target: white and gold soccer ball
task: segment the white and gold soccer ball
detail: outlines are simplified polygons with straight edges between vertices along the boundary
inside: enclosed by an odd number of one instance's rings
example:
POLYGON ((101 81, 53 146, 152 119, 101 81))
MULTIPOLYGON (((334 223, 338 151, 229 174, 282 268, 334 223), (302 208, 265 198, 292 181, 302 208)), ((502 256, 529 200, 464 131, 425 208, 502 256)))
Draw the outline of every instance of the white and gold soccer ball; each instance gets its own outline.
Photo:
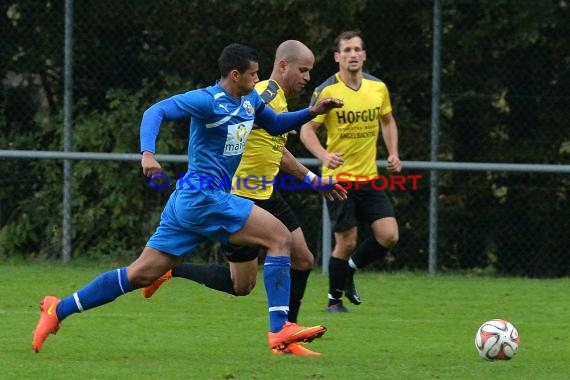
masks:
POLYGON ((475 338, 475 345, 478 352, 481 357, 487 360, 510 360, 518 353, 520 341, 517 329, 509 322, 502 319, 492 319, 482 324, 477 331, 475 338))

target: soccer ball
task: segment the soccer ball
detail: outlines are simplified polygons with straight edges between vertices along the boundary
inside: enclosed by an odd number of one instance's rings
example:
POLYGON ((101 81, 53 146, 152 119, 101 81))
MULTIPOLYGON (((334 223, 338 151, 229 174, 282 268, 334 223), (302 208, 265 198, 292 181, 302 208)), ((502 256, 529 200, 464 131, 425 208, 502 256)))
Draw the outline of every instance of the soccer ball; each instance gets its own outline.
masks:
POLYGON ((516 329, 510 322, 500 319, 494 319, 488 321, 481 325, 477 331, 475 338, 475 345, 478 352, 481 357, 487 360, 511 360, 518 352, 519 348, 520 338, 516 329))

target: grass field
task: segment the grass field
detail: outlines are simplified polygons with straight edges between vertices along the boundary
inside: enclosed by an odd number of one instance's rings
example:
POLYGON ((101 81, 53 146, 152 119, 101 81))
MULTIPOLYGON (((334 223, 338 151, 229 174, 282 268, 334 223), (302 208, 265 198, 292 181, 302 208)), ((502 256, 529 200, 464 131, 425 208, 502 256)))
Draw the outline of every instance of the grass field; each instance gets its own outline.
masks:
POLYGON ((0 378, 17 379, 332 379, 570 379, 570 309, 569 305, 570 283, 568 279, 540 280, 398 273, 358 273, 356 282, 364 302, 347 314, 328 314, 323 311, 327 285, 326 276, 317 272, 311 276, 299 322, 306 325, 322 323, 330 329, 323 338, 308 345, 324 354, 320 357, 272 356, 265 341, 268 323, 262 277, 252 295, 238 298, 210 290, 184 279, 175 279, 165 284, 151 300, 144 300, 138 291, 119 298, 116 302, 65 320, 59 333, 49 338, 39 354, 34 353, 31 346, 32 334, 38 315, 38 301, 46 294, 64 296, 76 290, 106 268, 102 267, 43 265, 0 265, 0 313, 2 324, 0 331, 0 378), (474 347, 474 335, 481 322, 497 317, 508 319, 516 326, 521 336, 521 350, 513 360, 506 362, 487 362, 479 358, 474 347))

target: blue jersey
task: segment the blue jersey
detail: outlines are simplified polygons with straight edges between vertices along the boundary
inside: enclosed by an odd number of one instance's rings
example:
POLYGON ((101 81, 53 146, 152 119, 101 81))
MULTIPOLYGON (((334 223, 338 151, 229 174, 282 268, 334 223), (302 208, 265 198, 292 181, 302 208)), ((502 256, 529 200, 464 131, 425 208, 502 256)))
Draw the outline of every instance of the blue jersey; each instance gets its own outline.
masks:
POLYGON ((188 151, 189 162, 188 171, 185 178, 179 182, 178 187, 190 186, 191 182, 198 186, 207 186, 220 188, 229 192, 231 188, 231 179, 239 164, 247 139, 252 128, 256 112, 264 103, 256 91, 237 99, 227 94, 222 87, 217 84, 206 88, 190 91, 186 93, 172 97, 179 109, 191 117, 188 151))
POLYGON ((155 104, 145 111, 141 125, 141 152, 155 152, 155 143, 162 121, 191 118, 189 144, 188 148, 189 162, 187 174, 178 181, 177 189, 188 188, 193 190, 220 189, 227 192, 231 191, 231 180, 239 164, 246 143, 254 122, 273 135, 280 135, 303 124, 313 118, 308 108, 298 111, 277 114, 269 107, 265 107, 264 102, 255 90, 238 99, 228 95, 220 85, 216 85, 174 96, 155 104))
POLYGON ((147 246, 172 255, 183 256, 190 253, 206 238, 220 241, 224 244, 228 244, 228 236, 242 229, 253 207, 253 202, 231 194, 231 179, 237 168, 254 122, 273 135, 280 135, 312 119, 309 109, 278 114, 264 105, 263 101, 255 90, 238 99, 228 95, 220 85, 216 85, 174 96, 155 104, 145 111, 141 125, 141 152, 155 153, 155 144, 162 122, 166 120, 179 120, 190 117, 190 135, 188 149, 188 173, 178 181, 176 190, 171 195, 161 215, 160 225, 147 243, 147 246))

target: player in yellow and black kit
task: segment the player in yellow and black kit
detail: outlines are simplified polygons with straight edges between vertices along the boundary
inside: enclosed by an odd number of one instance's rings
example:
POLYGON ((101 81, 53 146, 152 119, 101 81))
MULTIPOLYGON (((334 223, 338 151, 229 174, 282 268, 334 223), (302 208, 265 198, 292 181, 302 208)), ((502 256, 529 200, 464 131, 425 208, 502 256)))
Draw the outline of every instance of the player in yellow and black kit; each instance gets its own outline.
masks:
MULTIPOLYGON (((388 89, 382 81, 364 72, 363 67, 366 56, 363 39, 359 31, 348 31, 340 34, 335 41, 334 59, 339 65, 339 71, 315 89, 311 104, 324 97, 333 96, 344 101, 344 107, 319 116, 301 128, 301 139, 307 149, 323 162, 322 177, 333 176, 341 183, 349 179, 358 181, 357 176, 371 179, 378 174, 376 163, 378 137, 381 133, 388 152, 388 171, 395 172, 401 171, 401 163, 398 154, 398 130, 392 111, 388 89), (326 150, 321 144, 316 130, 323 124, 327 130, 326 150)), ((327 310, 331 312, 348 312, 342 303, 342 293, 354 304, 359 305, 361 300, 354 284, 354 274, 357 269, 362 268, 383 255, 396 244, 399 238, 399 232, 393 209, 386 194, 370 183, 359 183, 357 190, 354 182, 345 182, 350 186, 347 202, 327 203, 335 236, 335 244, 329 264, 329 289, 327 310), (370 224, 373 235, 356 248, 358 222, 370 224)))
MULTIPOLYGON (((329 184, 327 180, 320 180, 296 159, 285 147, 287 134, 273 136, 254 125, 246 144, 240 164, 234 175, 232 183, 232 193, 253 200, 255 204, 268 211, 280 220, 291 233, 291 287, 288 316, 289 322, 296 322, 300 306, 314 259, 308 247, 298 221, 290 207, 274 187, 272 181, 281 169, 297 178, 312 182, 316 188, 320 181, 322 188, 327 188, 329 184)), ((231 268, 221 265, 206 265, 186 263, 179 265, 148 287, 143 290, 144 297, 150 298, 164 281, 172 277, 183 277, 200 283, 217 290, 240 296, 248 295, 255 285, 258 268, 258 249, 254 247, 234 247, 225 253, 231 268)), ((277 50, 273 69, 270 79, 258 83, 255 88, 265 103, 278 113, 287 112, 287 99, 297 95, 305 86, 310 78, 309 73, 314 63, 314 56, 310 49, 299 41, 290 40, 282 43, 277 50)), ((294 343, 281 350, 273 349, 274 354, 317 355, 319 354, 306 348, 299 343, 294 343)), ((323 192, 329 200, 337 199, 342 200, 346 199, 346 191, 333 188, 323 192)))

